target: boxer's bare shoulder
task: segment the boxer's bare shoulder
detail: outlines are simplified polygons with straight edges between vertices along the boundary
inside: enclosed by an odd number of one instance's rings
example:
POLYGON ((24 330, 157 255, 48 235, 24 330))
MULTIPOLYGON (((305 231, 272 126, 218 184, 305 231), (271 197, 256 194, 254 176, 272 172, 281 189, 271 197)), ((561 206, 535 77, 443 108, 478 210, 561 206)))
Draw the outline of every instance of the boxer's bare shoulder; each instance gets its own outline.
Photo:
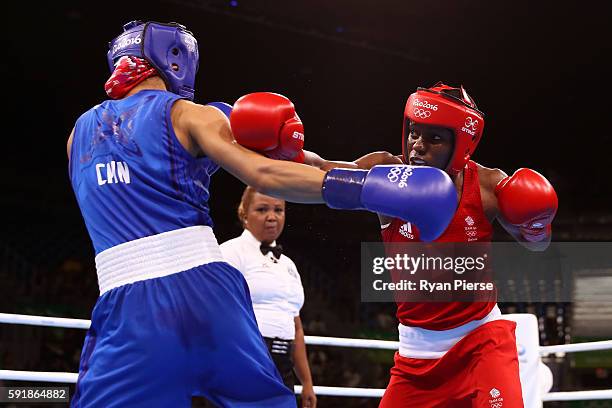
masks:
POLYGON ((486 167, 480 164, 475 162, 477 167, 478 175, 480 183, 481 191, 484 189, 494 192, 495 186, 504 178, 508 175, 502 170, 498 168, 492 168, 486 167))
POLYGON ((231 142, 233 138, 229 129, 229 122, 223 113, 214 107, 201 105, 187 100, 177 100, 174 104, 171 111, 171 119, 174 131, 178 140, 191 155, 197 156, 202 153, 199 145, 194 139, 194 130, 205 129, 208 136, 220 136, 231 142))

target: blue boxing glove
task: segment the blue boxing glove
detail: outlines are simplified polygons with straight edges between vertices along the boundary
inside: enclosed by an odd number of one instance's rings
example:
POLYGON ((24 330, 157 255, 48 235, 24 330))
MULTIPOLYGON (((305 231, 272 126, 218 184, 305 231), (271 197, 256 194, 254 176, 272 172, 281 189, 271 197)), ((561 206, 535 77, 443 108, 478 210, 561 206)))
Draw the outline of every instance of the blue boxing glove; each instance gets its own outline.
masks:
POLYGON ((418 227, 422 241, 433 241, 445 231, 453 217, 458 203, 456 190, 450 177, 442 170, 428 166, 380 165, 369 170, 359 170, 339 168, 332 169, 326 174, 323 185, 323 198, 329 207, 339 209, 364 209, 385 215, 399 218, 413 223, 418 227))
POLYGON ((207 104, 207 106, 212 106, 217 108, 223 112, 229 120, 229 118, 233 108, 232 105, 228 104, 224 102, 212 102, 207 104))

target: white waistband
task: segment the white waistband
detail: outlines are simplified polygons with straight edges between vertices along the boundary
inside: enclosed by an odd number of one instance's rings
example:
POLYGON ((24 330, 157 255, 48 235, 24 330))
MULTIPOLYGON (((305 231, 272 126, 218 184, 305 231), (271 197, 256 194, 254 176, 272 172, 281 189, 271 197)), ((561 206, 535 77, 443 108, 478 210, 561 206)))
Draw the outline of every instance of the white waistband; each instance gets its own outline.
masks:
POLYGON ((207 226, 193 226, 162 233, 127 242, 113 247, 103 251, 95 257, 99 286, 101 295, 114 288, 139 281, 161 277, 190 269, 197 266, 213 262, 224 261, 215 236, 211 228, 207 226))
POLYGON ((501 319, 501 312, 496 304, 495 307, 482 319, 473 321, 452 329, 440 331, 431 330, 415 327, 405 326, 399 323, 399 354, 404 357, 426 359, 436 359, 440 358, 461 339, 478 327, 488 322, 501 319))

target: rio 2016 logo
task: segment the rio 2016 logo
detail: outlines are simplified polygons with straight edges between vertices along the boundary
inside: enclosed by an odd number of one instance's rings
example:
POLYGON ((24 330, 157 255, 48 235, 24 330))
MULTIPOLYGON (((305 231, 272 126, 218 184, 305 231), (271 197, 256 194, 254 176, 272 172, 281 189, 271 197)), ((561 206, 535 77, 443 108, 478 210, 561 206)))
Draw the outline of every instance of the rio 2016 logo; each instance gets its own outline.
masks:
POLYGON ((137 45, 141 43, 142 41, 140 35, 137 36, 132 38, 123 38, 118 42, 113 45, 113 50, 112 52, 113 54, 122 49, 128 46, 133 45, 137 45))
POLYGON ((417 98, 415 98, 412 104, 414 106, 429 109, 436 111, 438 110, 438 105, 429 103, 428 101, 422 101, 417 98))
POLYGON ((392 167, 387 175, 388 180, 392 183, 395 183, 399 181, 398 186, 399 188, 403 188, 407 187, 407 182, 408 178, 412 175, 412 170, 413 170, 411 166, 405 166, 401 167, 392 167))

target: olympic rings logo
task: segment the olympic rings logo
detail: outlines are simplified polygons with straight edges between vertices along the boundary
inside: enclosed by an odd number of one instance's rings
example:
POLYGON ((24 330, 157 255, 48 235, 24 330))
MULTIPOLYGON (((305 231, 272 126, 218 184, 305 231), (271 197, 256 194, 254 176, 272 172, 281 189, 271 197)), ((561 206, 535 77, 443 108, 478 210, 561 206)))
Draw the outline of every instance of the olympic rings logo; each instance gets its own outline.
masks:
POLYGON ((400 173, 401 175, 402 169, 399 167, 393 167, 389 172, 387 175, 387 179, 388 178, 390 182, 394 183, 398 181, 399 179, 400 173))
POLYGON ((414 115, 419 118, 424 119, 425 119, 431 116, 431 112, 423 109, 415 108, 414 111, 414 115))
POLYGON ((465 121, 465 126, 466 128, 470 128, 474 131, 476 131, 477 130, 477 126, 479 122, 477 119, 473 119, 472 117, 467 117, 465 121))
POLYGON ((412 176, 412 167, 408 166, 401 167, 392 167, 387 175, 388 180, 392 183, 395 183, 399 181, 398 186, 400 188, 404 188, 408 186, 407 181, 410 176, 412 176))

